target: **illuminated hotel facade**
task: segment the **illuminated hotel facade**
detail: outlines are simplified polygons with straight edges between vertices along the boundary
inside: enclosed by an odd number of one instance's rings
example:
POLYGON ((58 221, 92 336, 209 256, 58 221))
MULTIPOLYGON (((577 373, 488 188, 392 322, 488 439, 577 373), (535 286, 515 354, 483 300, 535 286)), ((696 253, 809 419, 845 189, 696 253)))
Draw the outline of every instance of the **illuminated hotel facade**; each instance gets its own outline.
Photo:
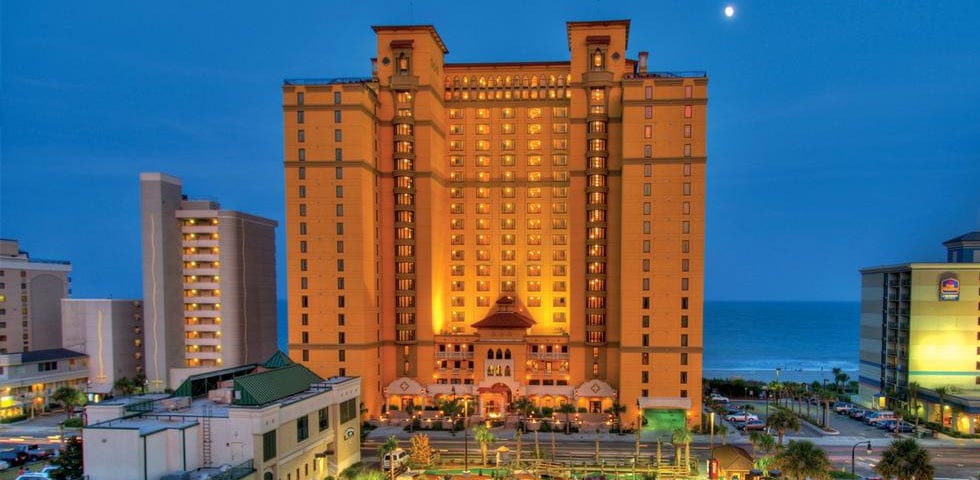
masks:
POLYGON ((647 52, 626 58, 630 21, 568 22, 569 60, 548 62, 446 63, 447 48, 432 26, 376 26, 377 50, 371 77, 283 82, 290 354, 321 375, 357 375, 363 378, 363 400, 370 415, 377 416, 388 406, 429 405, 448 395, 473 397, 481 416, 500 415, 515 398, 526 397, 544 407, 570 403, 594 413, 617 403, 625 406, 627 423, 640 409, 671 423, 697 423, 701 400, 703 269, 707 79, 703 72, 670 73, 647 71, 647 52))
POLYGON ((944 242, 948 252, 946 263, 910 263, 862 269, 859 392, 861 402, 869 406, 905 411, 911 400, 910 383, 918 384, 915 413, 925 421, 944 422, 947 427, 972 434, 980 430, 980 232, 972 232, 944 242), (941 399, 936 389, 946 389, 941 399))

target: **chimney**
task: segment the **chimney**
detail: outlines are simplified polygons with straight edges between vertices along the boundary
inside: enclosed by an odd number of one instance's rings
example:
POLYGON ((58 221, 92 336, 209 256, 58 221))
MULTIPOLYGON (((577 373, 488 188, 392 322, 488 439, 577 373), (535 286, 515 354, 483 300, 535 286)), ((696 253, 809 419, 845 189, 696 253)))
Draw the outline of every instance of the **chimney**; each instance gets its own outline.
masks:
POLYGON ((648 57, 648 52, 642 51, 638 53, 639 57, 638 64, 638 73, 643 74, 647 73, 648 57))

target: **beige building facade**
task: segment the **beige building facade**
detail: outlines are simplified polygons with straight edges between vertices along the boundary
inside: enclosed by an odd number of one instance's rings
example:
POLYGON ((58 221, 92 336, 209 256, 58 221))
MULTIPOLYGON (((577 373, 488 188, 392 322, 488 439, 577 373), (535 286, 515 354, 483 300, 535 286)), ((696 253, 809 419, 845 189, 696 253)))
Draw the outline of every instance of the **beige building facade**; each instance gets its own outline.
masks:
POLYGON ((703 269, 707 78, 704 72, 655 72, 648 68, 648 53, 628 54, 629 20, 567 23, 569 59, 549 62, 450 63, 447 46, 432 26, 375 26, 377 54, 371 76, 359 79, 287 80, 283 86, 290 352, 320 375, 355 374, 364 378, 364 402, 371 415, 410 405, 428 405, 455 394, 474 398, 480 416, 504 415, 514 400, 523 396, 546 408, 568 403, 588 412, 600 412, 617 403, 627 407, 626 422, 635 423, 640 408, 664 428, 697 422, 701 401, 703 269))
POLYGON ((222 210, 218 203, 208 200, 190 200, 183 193, 180 179, 161 173, 142 173, 140 177, 141 193, 145 335, 145 371, 151 389, 175 388, 182 378, 200 370, 252 362, 267 357, 276 350, 275 221, 236 211, 222 210))
POLYGON ((860 365, 859 374, 859 397, 864 404, 878 408, 910 409, 925 421, 933 421, 965 433, 976 433, 980 427, 980 265, 974 252, 980 252, 980 232, 972 232, 946 242, 949 263, 911 263, 862 269, 860 365))
POLYGON ((90 365, 88 381, 84 389, 91 401, 99 401, 104 397, 112 394, 115 382, 124 377, 132 380, 144 374, 144 326, 141 300, 107 299, 62 299, 62 347, 86 354, 90 365))
POLYGON ((60 300, 70 295, 70 279, 71 265, 69 261, 32 259, 28 252, 21 250, 17 240, 0 239, 0 353, 61 348, 61 321, 60 300))

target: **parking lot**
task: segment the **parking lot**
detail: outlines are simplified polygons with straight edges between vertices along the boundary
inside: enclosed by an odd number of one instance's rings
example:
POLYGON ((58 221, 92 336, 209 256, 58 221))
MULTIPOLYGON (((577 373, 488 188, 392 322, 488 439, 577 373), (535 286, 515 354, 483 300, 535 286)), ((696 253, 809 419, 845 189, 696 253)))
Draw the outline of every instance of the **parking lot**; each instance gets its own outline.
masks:
MULTIPOLYGON (((829 415, 830 428, 838 433, 825 432, 809 422, 802 422, 800 432, 786 432, 786 438, 816 438, 826 435, 850 436, 870 439, 885 438, 894 438, 894 433, 868 425, 860 420, 853 419, 846 415, 841 415, 831 411, 829 415)), ((729 403, 730 408, 739 408, 746 404, 751 405, 749 413, 758 417, 761 422, 765 422, 767 413, 772 411, 772 404, 767 407, 767 402, 762 400, 735 400, 729 403)), ((719 423, 724 423, 729 429, 729 436, 748 436, 750 432, 737 431, 733 423, 720 420, 719 423)), ((819 418, 822 414, 823 406, 810 404, 810 410, 811 416, 819 418)), ((806 417, 807 407, 805 403, 802 408, 803 414, 806 417)), ((792 411, 797 412, 795 403, 792 411)))

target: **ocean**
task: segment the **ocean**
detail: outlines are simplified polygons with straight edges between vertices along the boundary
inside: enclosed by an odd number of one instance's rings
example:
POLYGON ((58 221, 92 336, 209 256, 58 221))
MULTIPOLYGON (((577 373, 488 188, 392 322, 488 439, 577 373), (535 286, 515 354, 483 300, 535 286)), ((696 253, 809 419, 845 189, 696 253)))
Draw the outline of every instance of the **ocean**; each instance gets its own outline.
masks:
MULTIPOLYGON (((832 368, 840 368, 853 379, 857 379, 859 339, 859 302, 740 302, 716 301, 705 303, 704 322, 704 362, 703 377, 708 378, 740 378, 765 381, 774 381, 777 367, 782 381, 833 381, 832 368)), ((278 344, 285 352, 287 341, 287 311, 285 299, 278 302, 278 344)))

